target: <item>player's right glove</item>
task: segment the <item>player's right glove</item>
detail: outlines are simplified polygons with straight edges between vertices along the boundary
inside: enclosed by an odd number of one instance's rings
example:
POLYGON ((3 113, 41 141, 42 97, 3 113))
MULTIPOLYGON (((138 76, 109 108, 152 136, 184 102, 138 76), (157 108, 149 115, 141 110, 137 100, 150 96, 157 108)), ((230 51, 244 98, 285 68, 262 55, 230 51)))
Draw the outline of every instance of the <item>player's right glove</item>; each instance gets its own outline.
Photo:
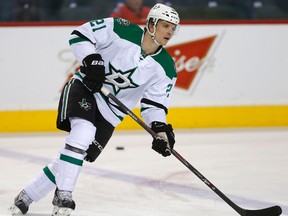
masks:
POLYGON ((175 136, 173 132, 173 129, 171 124, 166 124, 162 122, 152 122, 152 126, 151 128, 158 136, 158 137, 153 139, 152 145, 152 149, 159 153, 160 154, 165 157, 171 155, 171 150, 173 149, 175 141, 175 136))
POLYGON ((104 62, 100 54, 90 54, 84 58, 82 62, 83 66, 80 67, 81 72, 85 74, 86 75, 83 79, 84 84, 92 93, 99 92, 101 89, 105 80, 105 69, 104 62))

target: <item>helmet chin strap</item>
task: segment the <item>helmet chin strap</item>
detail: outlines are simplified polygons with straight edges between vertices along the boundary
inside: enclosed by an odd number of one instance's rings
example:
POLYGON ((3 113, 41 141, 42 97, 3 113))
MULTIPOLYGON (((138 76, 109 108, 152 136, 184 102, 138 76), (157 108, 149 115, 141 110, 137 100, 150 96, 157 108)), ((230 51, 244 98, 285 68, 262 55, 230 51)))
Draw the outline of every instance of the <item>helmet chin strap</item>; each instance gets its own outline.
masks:
POLYGON ((153 33, 151 32, 150 31, 148 27, 147 30, 149 34, 150 34, 153 40, 158 46, 162 46, 159 42, 158 44, 158 40, 157 42, 155 35, 156 31, 156 27, 157 26, 153 25, 153 29, 154 29, 153 33))

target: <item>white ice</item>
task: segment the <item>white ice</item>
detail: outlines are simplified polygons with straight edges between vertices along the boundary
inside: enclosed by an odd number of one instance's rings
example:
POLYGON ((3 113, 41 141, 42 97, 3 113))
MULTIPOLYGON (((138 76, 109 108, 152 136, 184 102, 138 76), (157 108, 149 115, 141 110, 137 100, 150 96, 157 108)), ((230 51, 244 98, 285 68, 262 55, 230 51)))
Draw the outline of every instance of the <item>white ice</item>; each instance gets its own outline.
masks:
MULTIPOLYGON (((103 152, 94 164, 85 163, 73 194, 76 205, 76 209, 72 215, 77 216, 235 216, 239 215, 186 167, 173 156, 165 158, 150 149, 152 139, 145 131, 116 131, 114 135, 103 152), (124 146, 124 150, 118 150, 115 148, 124 146)), ((246 209, 258 209, 278 205, 282 206, 284 216, 288 214, 288 128, 253 128, 247 129, 175 130, 177 143, 174 145, 176 150, 222 192, 238 205, 246 209)), ((66 133, 34 134, 27 134, 0 134, 0 168, 1 172, 0 191, 0 216, 9 215, 8 208, 13 202, 14 198, 27 183, 55 156, 65 140, 66 133)), ((38 202, 31 205, 27 216, 51 216, 53 191, 48 196, 38 202)))

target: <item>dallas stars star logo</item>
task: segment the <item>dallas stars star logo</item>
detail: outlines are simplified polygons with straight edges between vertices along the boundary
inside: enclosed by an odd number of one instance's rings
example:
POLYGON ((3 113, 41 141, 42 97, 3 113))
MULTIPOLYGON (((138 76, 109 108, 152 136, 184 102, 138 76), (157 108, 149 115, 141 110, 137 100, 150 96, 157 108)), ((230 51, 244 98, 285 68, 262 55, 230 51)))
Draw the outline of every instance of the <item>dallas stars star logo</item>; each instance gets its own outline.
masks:
POLYGON ((110 62, 109 64, 109 74, 106 75, 106 79, 105 83, 112 85, 115 95, 119 93, 120 90, 130 88, 135 88, 139 86, 135 83, 133 81, 131 77, 137 67, 123 72, 123 71, 115 69, 111 64, 110 62))
POLYGON ((87 102, 87 101, 84 97, 81 102, 78 102, 81 108, 82 108, 86 111, 89 111, 87 110, 91 109, 91 104, 87 102))

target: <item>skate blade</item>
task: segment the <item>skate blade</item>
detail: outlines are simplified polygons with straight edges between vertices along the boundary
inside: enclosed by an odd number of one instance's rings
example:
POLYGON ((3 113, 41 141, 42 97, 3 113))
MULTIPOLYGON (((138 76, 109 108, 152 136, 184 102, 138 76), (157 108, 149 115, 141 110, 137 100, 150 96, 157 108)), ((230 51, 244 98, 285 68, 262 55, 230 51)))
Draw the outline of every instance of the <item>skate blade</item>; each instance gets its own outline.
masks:
POLYGON ((8 208, 8 212, 9 210, 12 216, 23 215, 19 208, 15 205, 14 204, 8 208))
POLYGON ((56 206, 55 205, 52 213, 52 216, 70 216, 73 210, 74 209, 68 208, 64 208, 62 207, 60 208, 56 206))

